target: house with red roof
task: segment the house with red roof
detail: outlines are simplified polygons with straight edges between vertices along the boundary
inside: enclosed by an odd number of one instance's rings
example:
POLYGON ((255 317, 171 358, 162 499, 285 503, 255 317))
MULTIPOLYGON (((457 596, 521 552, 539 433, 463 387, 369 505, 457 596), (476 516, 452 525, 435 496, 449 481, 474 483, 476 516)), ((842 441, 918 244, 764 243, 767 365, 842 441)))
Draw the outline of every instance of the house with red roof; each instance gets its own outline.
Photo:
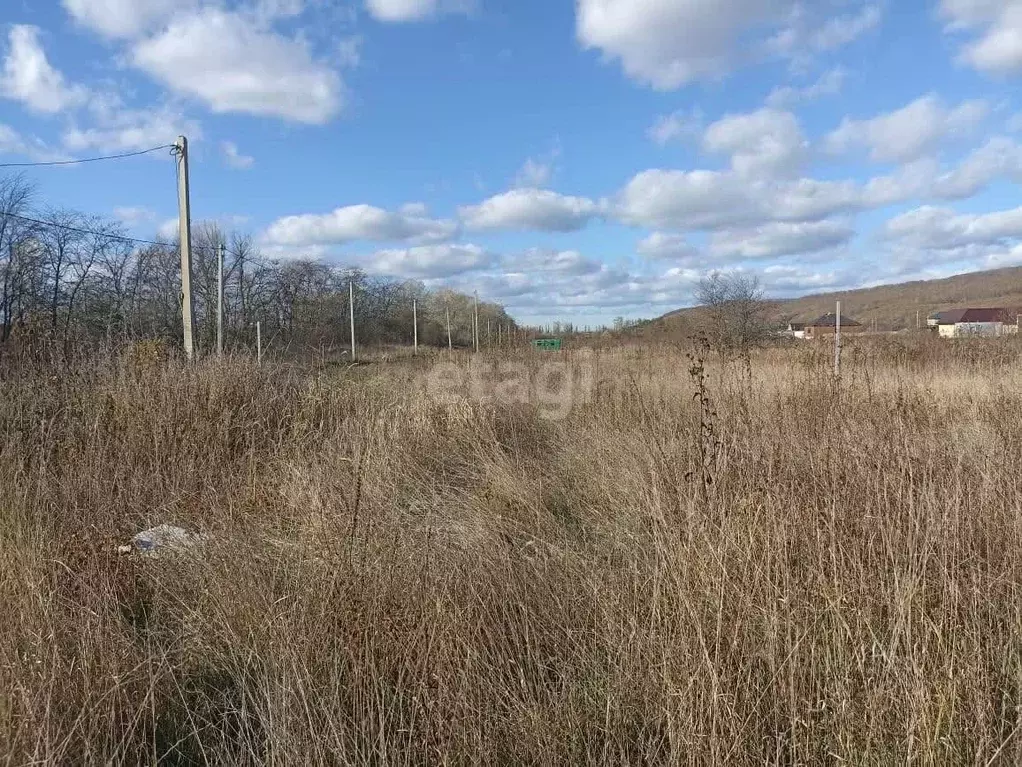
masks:
POLYGON ((929 319, 928 323, 931 328, 935 328, 940 336, 945 338, 968 337, 996 337, 1018 333, 1020 312, 1018 309, 998 308, 966 308, 938 312, 929 319))

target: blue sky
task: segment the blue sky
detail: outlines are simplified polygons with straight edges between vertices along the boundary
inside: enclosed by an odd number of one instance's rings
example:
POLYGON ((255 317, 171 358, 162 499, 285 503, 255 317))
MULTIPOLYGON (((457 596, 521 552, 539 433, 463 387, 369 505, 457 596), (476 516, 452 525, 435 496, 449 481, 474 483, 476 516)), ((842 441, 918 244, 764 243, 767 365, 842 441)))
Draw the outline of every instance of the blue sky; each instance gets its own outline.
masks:
MULTIPOLYGON (((7 0, 0 43, 0 163, 75 158, 149 148, 188 134, 192 151, 192 215, 250 233, 268 255, 281 258, 309 257, 361 266, 374 273, 453 286, 505 304, 519 320, 599 324, 616 316, 649 317, 689 303, 699 276, 717 268, 757 273, 771 295, 781 296, 930 277, 1022 262, 1022 215, 1017 192, 1022 175, 1022 0, 357 0, 7 0)), ((47 203, 121 219, 129 233, 146 239, 172 230, 176 211, 173 161, 163 152, 123 161, 27 171, 47 203)))

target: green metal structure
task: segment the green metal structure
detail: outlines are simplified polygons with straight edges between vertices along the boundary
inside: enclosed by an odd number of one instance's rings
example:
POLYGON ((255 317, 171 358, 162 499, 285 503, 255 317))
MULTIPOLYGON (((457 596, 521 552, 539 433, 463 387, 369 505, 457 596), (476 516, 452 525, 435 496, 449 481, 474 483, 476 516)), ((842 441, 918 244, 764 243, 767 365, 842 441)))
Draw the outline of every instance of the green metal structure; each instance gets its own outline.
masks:
POLYGON ((562 343, 560 338, 539 338, 531 341, 532 346, 537 349, 551 351, 556 351, 561 350, 562 343))

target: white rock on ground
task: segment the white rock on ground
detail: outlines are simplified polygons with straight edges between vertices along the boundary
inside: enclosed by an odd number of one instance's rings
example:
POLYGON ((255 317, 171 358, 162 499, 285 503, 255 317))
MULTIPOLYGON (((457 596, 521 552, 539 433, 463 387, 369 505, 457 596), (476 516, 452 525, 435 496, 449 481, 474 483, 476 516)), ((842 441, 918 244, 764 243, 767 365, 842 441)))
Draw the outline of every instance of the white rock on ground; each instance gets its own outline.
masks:
POLYGON ((202 537, 190 532, 186 529, 164 523, 136 534, 130 544, 117 547, 120 553, 129 554, 134 553, 150 557, 157 557, 164 553, 178 554, 187 552, 193 549, 203 541, 202 537))

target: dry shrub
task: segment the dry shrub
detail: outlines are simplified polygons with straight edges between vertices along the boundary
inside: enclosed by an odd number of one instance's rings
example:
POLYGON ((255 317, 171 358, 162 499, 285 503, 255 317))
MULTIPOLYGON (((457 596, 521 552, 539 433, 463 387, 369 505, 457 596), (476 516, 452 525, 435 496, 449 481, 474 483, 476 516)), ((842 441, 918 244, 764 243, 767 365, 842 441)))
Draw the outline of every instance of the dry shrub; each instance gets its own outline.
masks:
POLYGON ((1009 383, 1020 369, 1013 343, 976 347, 866 347, 848 352, 842 382, 832 381, 827 354, 803 346, 755 356, 752 371, 701 365, 668 348, 602 351, 596 393, 563 421, 544 420, 535 406, 429 398, 417 378, 422 361, 318 374, 233 361, 186 366, 171 360, 146 362, 142 376, 133 356, 59 369, 40 365, 5 373, 0 401, 0 593, 6 616, 0 642, 0 758, 11 764, 507 764, 1014 763, 1021 758, 1022 602, 1020 498, 1022 398, 1009 383), (209 535, 195 556, 142 561, 113 553, 134 531, 164 521, 209 535))

